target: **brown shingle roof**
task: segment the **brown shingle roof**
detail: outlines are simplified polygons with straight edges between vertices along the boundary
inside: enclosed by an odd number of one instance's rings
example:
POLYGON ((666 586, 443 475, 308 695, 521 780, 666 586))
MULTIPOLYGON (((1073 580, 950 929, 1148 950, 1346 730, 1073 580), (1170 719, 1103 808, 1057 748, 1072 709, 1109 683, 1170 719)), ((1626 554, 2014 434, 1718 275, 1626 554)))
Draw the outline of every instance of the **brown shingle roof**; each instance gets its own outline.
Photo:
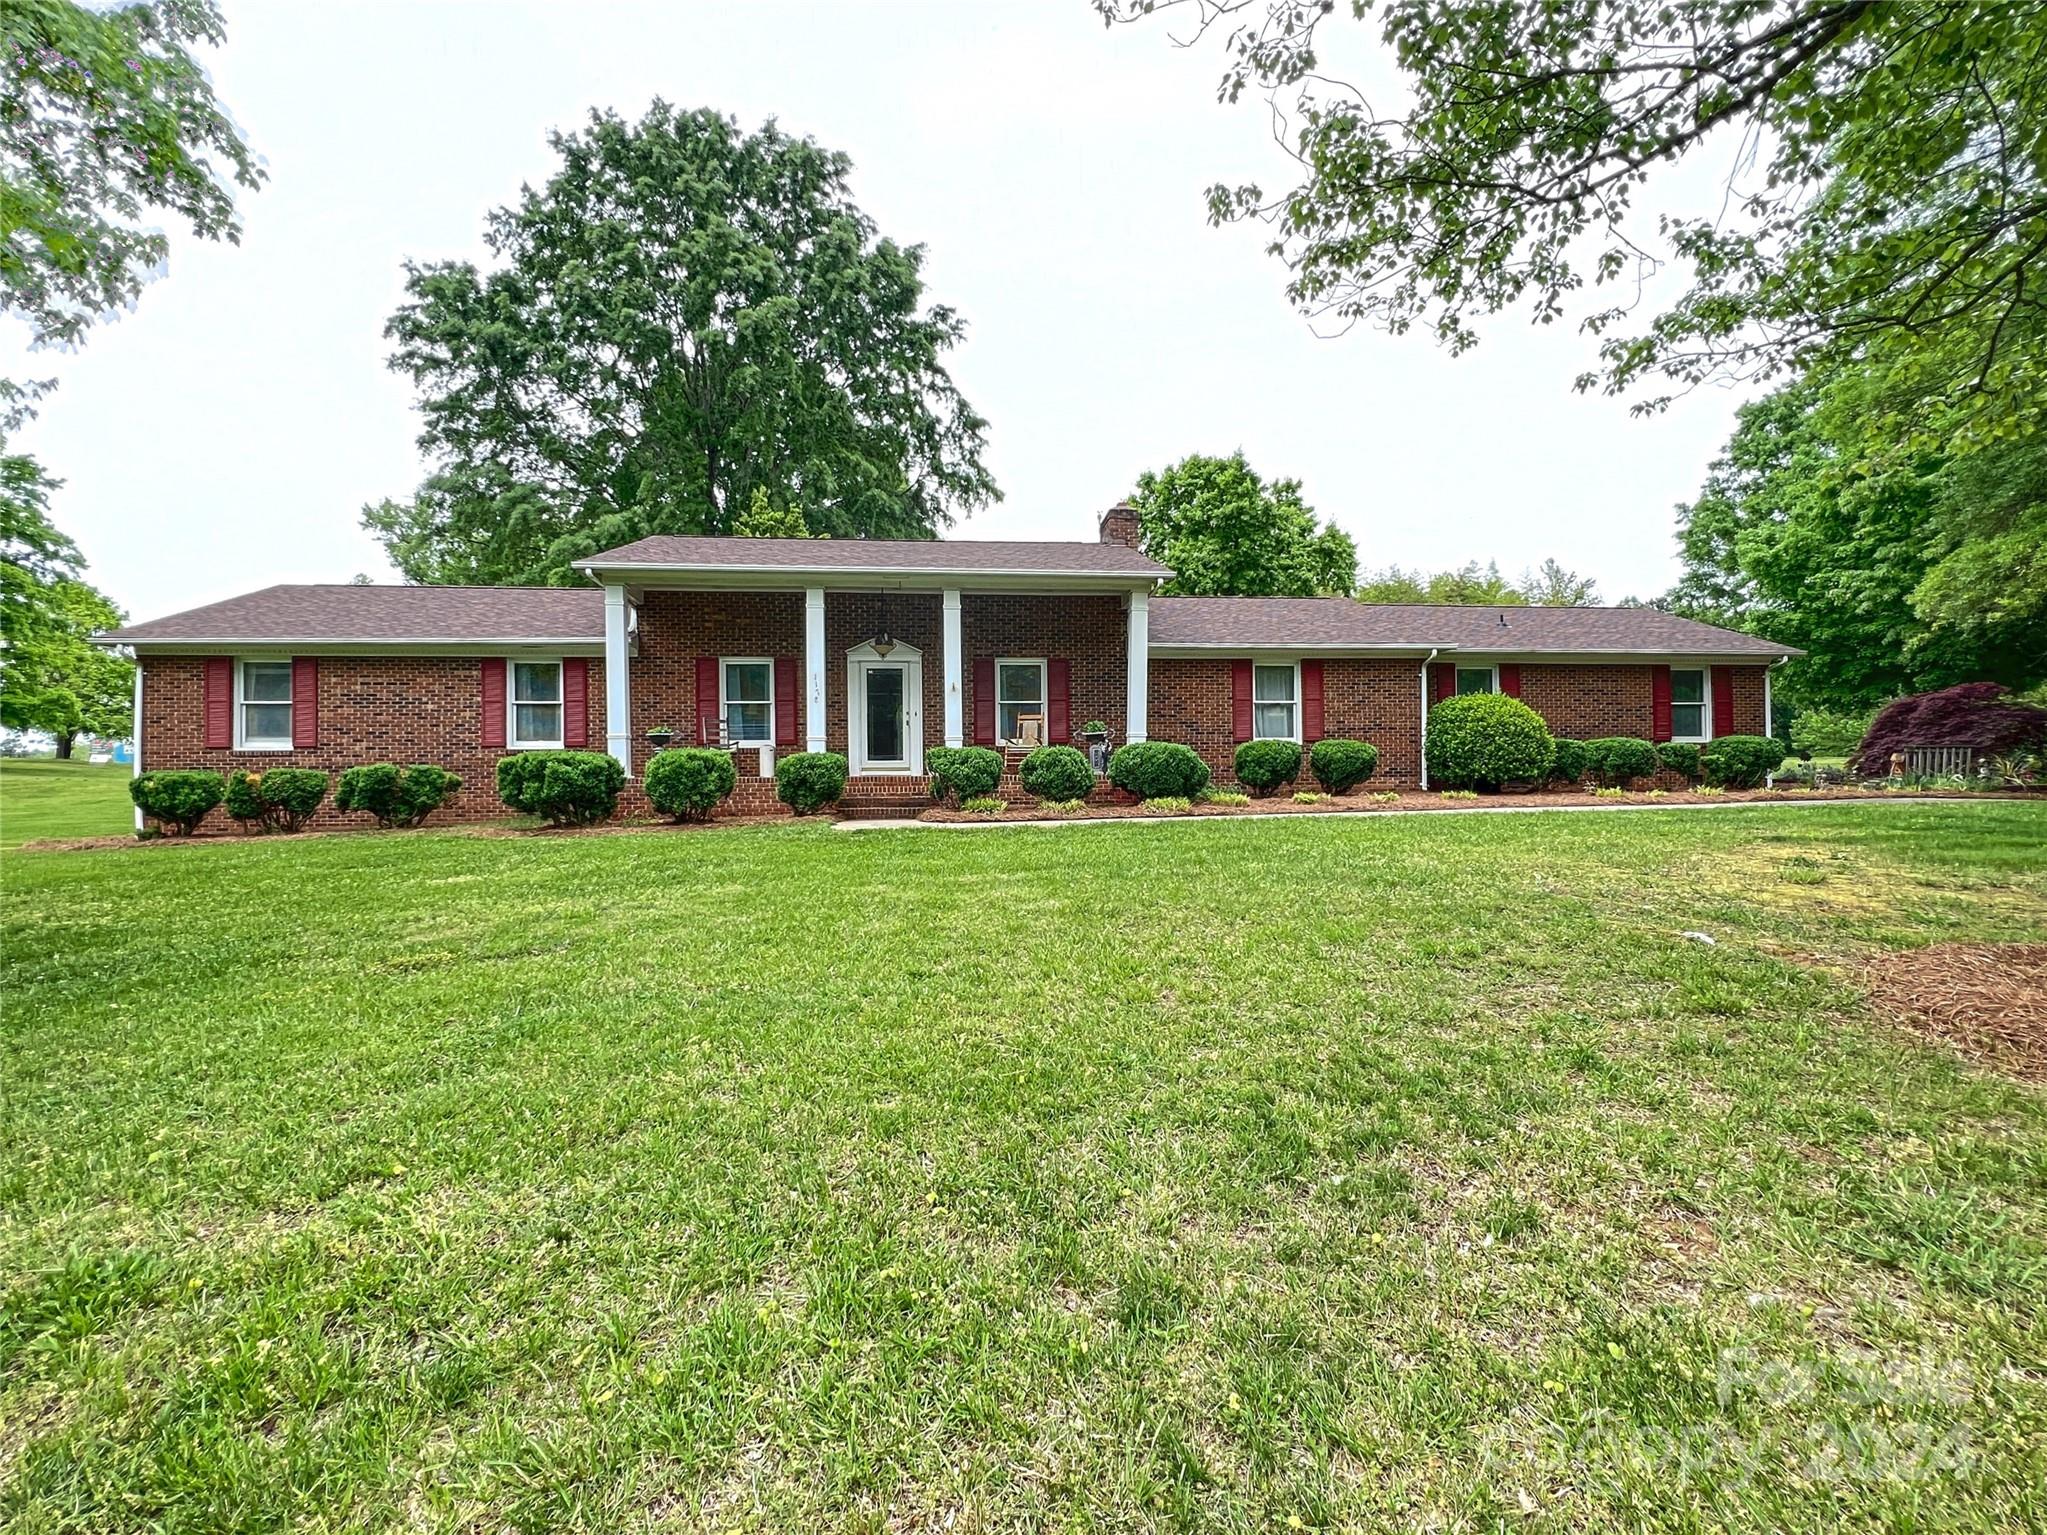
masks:
POLYGON ((1172 572, 1134 548, 1115 543, 1068 541, 764 539, 660 535, 648 537, 577 562, 577 568, 609 568, 638 565, 734 570, 880 571, 1105 575, 1165 578, 1172 572))
POLYGON ((1415 604, 1362 604, 1346 598, 1158 597, 1150 604, 1149 637, 1153 646, 1237 646, 1263 648, 1456 648, 1475 652, 1616 654, 1634 653, 1773 657, 1804 652, 1754 636, 1707 625, 1648 608, 1483 607, 1415 604))
POLYGON ((328 585, 280 585, 113 631, 108 639, 144 643, 189 640, 360 642, 374 643, 410 640, 457 642, 571 639, 598 641, 602 639, 604 594, 600 588, 328 585))

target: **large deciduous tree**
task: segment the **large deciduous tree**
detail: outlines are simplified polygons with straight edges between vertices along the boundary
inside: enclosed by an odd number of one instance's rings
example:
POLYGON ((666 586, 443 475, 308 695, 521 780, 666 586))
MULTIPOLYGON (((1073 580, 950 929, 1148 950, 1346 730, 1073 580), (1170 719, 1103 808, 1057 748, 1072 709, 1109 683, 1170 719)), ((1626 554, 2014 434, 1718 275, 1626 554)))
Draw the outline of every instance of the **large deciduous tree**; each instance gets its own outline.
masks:
POLYGON ((748 135, 726 116, 656 103, 637 124, 594 112, 585 130, 552 138, 563 164, 544 186, 488 217, 492 270, 457 261, 408 266, 408 301, 389 322, 393 366, 419 385, 426 424, 420 442, 437 464, 413 501, 366 508, 365 521, 410 580, 564 582, 573 559, 652 533, 729 533, 761 489, 777 504, 803 506, 810 531, 837 537, 926 537, 998 494, 982 459, 985 422, 966 404, 942 363, 965 329, 953 309, 925 303, 922 248, 885 240, 850 198, 848 157, 768 125, 748 135))
POLYGON ((1602 367, 1578 381, 1660 402, 1670 388, 1799 369, 1828 354, 1880 365, 1908 426, 1983 441, 2041 419, 2047 343, 2047 77, 2047 0, 1547 0, 1542 5, 1455 0, 1095 0, 1110 21, 1174 11, 1228 40, 1222 98, 1263 89, 1290 124, 1299 180, 1276 197, 1254 185, 1211 189, 1216 220, 1269 218, 1295 302, 1314 314, 1401 331, 1421 324, 1457 351, 1475 342, 1477 318, 1522 304, 1547 323, 1579 304, 1588 285, 1613 284, 1614 301, 1587 301, 1582 323, 1600 337, 1602 367), (1378 103, 1329 74, 1322 48, 1336 13, 1373 17, 1400 76, 1399 105, 1378 103), (1726 170, 1725 189, 1687 210, 1653 219, 1636 202, 1660 170, 1705 154, 1726 170), (1691 286, 1659 314, 1635 315, 1636 279, 1669 257, 1686 263, 1691 286))
POLYGON ((1141 544, 1147 554, 1172 567, 1176 575, 1162 590, 1184 595, 1324 595, 1349 593, 1356 581, 1356 549, 1351 537, 1333 524, 1322 524, 1302 499, 1300 482, 1288 478, 1265 483, 1238 452, 1227 458, 1193 455, 1161 471, 1142 473, 1131 500, 1139 515, 1141 544))

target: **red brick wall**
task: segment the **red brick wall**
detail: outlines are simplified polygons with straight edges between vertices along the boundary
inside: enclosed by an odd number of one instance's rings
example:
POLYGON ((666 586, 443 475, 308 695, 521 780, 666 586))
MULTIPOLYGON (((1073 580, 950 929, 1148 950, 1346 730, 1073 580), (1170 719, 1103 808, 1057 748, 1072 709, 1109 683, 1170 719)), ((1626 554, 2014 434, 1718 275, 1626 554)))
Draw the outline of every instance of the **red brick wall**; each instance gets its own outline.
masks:
MULTIPOLYGON (((1647 664, 1587 664, 1521 665, 1521 698, 1546 720, 1553 735, 1580 740, 1611 736, 1629 736, 1647 739, 1653 736, 1652 674, 1655 668, 1647 664)), ((1734 722, 1718 722, 1720 734, 1763 734, 1763 666, 1742 666, 1734 668, 1734 722)))
MULTIPOLYGON (((1329 659, 1324 662, 1324 737, 1366 740, 1381 753, 1373 784, 1413 785, 1419 777, 1421 715, 1420 664, 1405 660, 1329 659)), ((1209 659, 1153 659, 1150 669, 1149 738, 1191 745, 1207 761, 1219 785, 1235 783, 1230 658, 1209 659)))
MULTIPOLYGON (((966 743, 973 744, 974 713, 973 662, 977 657, 1066 658, 1071 664, 1071 727, 1076 735, 1089 720, 1101 719, 1108 727, 1112 741, 1123 741, 1127 717, 1128 619, 1122 600, 1113 596, 1057 596, 966 594, 962 598, 964 725, 966 743)), ((930 743, 943 744, 942 716, 930 743)))

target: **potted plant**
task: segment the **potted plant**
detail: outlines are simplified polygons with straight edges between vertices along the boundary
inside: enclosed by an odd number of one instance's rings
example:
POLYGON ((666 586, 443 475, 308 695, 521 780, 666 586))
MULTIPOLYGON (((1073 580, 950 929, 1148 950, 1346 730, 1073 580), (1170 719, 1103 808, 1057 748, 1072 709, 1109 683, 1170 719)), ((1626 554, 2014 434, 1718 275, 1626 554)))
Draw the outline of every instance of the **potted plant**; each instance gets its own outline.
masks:
POLYGON ((1108 730, 1105 722, 1099 719, 1092 719, 1084 724, 1079 732, 1081 739, 1087 744, 1087 754, 1091 764, 1097 773, 1105 772, 1108 755, 1108 730))
POLYGON ((1092 719, 1082 726, 1080 733, 1083 739, 1091 743, 1107 742, 1108 730, 1105 722, 1099 719, 1092 719))
POLYGON ((651 728, 646 732, 648 740, 657 752, 667 748, 673 739, 675 732, 670 728, 664 725, 651 728))

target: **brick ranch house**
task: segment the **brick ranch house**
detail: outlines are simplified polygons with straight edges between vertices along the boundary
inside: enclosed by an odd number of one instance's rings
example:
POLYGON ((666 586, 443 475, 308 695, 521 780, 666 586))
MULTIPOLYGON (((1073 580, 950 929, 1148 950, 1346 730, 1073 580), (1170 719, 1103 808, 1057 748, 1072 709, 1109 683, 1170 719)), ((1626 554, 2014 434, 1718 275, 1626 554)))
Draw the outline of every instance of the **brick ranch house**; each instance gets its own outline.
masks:
POLYGON ((1030 741, 1067 742, 1099 720, 1114 743, 1160 738, 1190 745, 1229 783, 1236 744, 1256 737, 1364 739, 1381 751, 1378 782, 1426 787, 1421 734, 1428 704, 1456 692, 1496 690, 1522 697, 1562 736, 1700 740, 1765 731, 1772 666, 1799 651, 1648 609, 1363 605, 1344 598, 1159 597, 1170 571, 1137 548, 1137 514, 1120 505, 1102 514, 1097 542, 824 541, 655 536, 580 561, 588 588, 277 586, 102 635, 136 653, 136 769, 308 767, 334 772, 365 761, 437 762, 464 777, 456 818, 501 817, 493 764, 506 751, 563 746, 610 750, 631 774, 624 812, 647 810, 637 781, 651 753, 649 729, 732 748, 741 774, 733 809, 771 811, 776 754, 829 750, 849 757, 849 812, 907 808, 928 793, 924 753, 938 744, 1006 746, 1015 765, 1030 741))

